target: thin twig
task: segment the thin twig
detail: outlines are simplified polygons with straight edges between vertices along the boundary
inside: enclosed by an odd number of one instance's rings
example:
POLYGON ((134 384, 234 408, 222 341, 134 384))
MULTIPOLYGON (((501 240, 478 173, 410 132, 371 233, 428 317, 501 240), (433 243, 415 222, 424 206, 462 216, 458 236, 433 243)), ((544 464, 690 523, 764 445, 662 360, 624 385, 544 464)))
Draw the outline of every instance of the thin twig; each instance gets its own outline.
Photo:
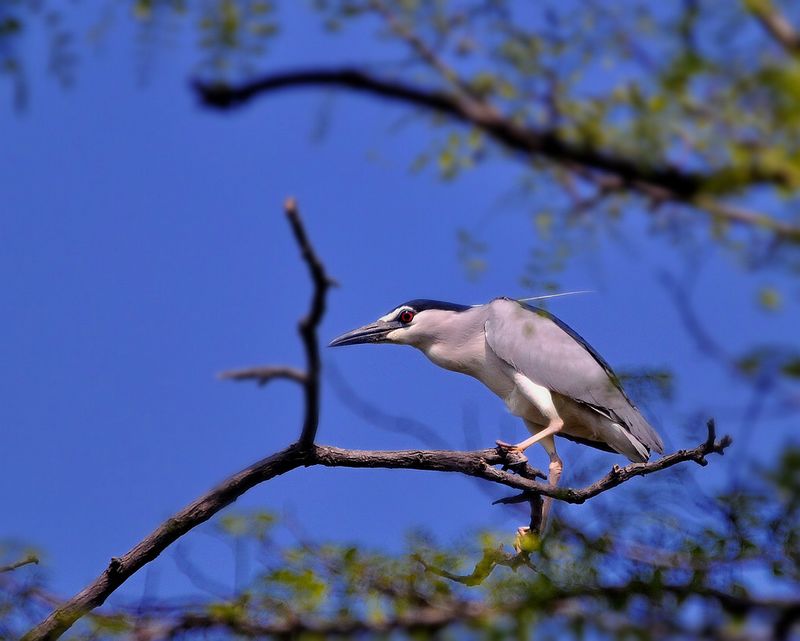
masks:
POLYGON ((311 244, 303 224, 294 198, 287 198, 284 207, 296 241, 300 248, 302 257, 308 268, 314 288, 308 313, 299 323, 298 329, 306 352, 305 409, 305 418, 300 438, 298 443, 301 448, 309 447, 313 444, 317 431, 319 419, 319 395, 321 364, 317 334, 317 329, 325 312, 327 291, 337 283, 327 275, 325 268, 311 244))
POLYGON ((220 379, 240 381, 254 380, 259 386, 263 386, 275 379, 281 379, 290 380, 305 386, 307 379, 306 373, 300 369, 289 366, 255 366, 253 367, 245 368, 221 372, 218 376, 220 379))
POLYGON ((0 566, 0 573, 4 573, 13 571, 24 566, 31 564, 39 564, 39 558, 34 555, 29 555, 21 560, 11 564, 3 566, 0 566))
POLYGON ((469 99, 480 100, 474 91, 459 75, 453 68, 449 65, 408 26, 402 22, 386 4, 380 0, 372 0, 369 5, 380 14, 394 33, 406 42, 417 55, 427 64, 436 71, 463 96, 469 99))
POLYGON ((313 445, 319 418, 319 384, 320 362, 316 330, 325 311, 325 295, 334 282, 327 275, 309 240, 293 198, 288 198, 284 206, 294 237, 311 274, 313 289, 309 313, 299 322, 299 331, 306 351, 307 367, 303 383, 305 394, 305 417, 300 437, 297 443, 237 473, 169 519, 123 556, 112 558, 106 570, 78 594, 53 611, 46 619, 26 634, 24 641, 52 641, 58 638, 86 613, 103 604, 108 597, 131 576, 190 530, 207 520, 256 485, 295 468, 303 464, 303 450, 313 445))

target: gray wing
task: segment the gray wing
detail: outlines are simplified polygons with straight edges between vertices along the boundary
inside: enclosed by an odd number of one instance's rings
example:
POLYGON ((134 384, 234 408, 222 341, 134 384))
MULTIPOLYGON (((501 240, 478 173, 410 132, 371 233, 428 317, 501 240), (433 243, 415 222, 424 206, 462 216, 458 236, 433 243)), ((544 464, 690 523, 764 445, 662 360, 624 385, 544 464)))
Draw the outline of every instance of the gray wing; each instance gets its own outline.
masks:
POLYGON ((662 454, 663 446, 661 439, 626 395, 613 371, 600 355, 573 330, 554 316, 543 310, 525 305, 509 299, 498 299, 492 301, 485 327, 487 344, 497 356, 539 385, 610 415, 645 446, 662 454))

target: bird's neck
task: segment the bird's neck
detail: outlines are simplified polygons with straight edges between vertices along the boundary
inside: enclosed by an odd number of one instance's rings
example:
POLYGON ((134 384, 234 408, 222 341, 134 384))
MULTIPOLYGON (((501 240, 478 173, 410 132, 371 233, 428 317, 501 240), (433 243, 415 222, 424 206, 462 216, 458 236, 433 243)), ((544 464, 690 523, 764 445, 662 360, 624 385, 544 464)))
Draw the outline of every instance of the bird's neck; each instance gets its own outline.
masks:
POLYGON ((438 321, 415 346, 419 349, 435 364, 446 369, 472 375, 475 370, 479 366, 485 350, 484 318, 479 307, 461 312, 444 312, 438 321))

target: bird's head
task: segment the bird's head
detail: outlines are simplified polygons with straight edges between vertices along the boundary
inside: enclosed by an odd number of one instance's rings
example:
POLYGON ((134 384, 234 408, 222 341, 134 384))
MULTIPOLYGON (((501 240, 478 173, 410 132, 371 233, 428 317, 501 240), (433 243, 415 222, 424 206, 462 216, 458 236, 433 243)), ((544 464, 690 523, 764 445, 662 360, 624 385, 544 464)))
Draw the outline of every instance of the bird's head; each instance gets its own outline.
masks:
POLYGON ((421 348, 438 338, 455 314, 467 310, 470 306, 424 299, 419 299, 403 303, 372 323, 353 330, 339 336, 329 343, 330 347, 369 343, 383 343, 406 344, 421 348))

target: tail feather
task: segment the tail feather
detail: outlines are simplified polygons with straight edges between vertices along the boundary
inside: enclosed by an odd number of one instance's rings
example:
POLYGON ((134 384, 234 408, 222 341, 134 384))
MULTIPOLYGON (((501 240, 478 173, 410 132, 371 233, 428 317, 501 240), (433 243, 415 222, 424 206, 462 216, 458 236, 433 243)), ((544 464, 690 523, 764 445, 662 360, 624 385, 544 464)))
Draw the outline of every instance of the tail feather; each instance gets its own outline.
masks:
POLYGON ((629 432, 626 428, 616 423, 612 423, 615 429, 614 438, 609 440, 609 444, 618 452, 626 457, 633 462, 648 462, 650 455, 650 449, 629 432))

